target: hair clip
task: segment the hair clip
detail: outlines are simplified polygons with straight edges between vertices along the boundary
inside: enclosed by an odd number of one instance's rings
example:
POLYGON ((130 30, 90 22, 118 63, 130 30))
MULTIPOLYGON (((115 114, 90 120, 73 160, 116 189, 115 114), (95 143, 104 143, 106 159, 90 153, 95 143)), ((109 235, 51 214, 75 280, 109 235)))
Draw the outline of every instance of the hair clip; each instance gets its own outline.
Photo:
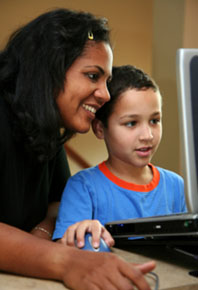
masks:
POLYGON ((88 32, 88 39, 93 40, 94 38, 94 36, 92 32, 88 32))

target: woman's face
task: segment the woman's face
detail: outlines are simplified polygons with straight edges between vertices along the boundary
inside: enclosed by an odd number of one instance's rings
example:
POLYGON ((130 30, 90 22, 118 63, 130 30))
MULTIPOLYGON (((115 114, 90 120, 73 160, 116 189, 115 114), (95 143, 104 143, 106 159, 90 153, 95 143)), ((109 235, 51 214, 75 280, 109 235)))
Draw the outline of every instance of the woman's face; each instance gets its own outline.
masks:
POLYGON ((95 116, 96 111, 106 102, 111 98, 107 89, 107 82, 111 76, 113 57, 110 45, 104 42, 95 43, 95 42, 89 41, 82 55, 77 58, 73 63, 66 73, 64 89, 58 96, 56 101, 60 112, 64 127, 79 133, 86 133, 90 128, 91 123, 95 116))

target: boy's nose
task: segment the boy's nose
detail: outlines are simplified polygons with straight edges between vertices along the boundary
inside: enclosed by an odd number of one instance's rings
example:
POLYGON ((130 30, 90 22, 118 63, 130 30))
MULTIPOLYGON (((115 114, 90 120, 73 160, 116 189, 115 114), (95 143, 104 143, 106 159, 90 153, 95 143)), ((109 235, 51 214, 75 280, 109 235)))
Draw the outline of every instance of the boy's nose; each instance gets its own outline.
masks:
POLYGON ((140 140, 151 140, 153 139, 153 135, 152 130, 149 126, 144 126, 142 129, 140 136, 140 140))

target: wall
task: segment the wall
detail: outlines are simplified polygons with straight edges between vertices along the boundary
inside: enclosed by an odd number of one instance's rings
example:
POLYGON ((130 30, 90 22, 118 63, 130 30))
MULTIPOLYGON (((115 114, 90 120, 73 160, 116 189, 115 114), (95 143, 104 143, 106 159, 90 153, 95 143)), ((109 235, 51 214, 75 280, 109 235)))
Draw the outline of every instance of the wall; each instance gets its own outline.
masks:
POLYGON ((90 11, 98 16, 103 16, 107 18, 112 31, 112 38, 115 49, 114 54, 115 64, 134 63, 138 66, 143 67, 149 74, 151 70, 151 58, 152 36, 152 4, 153 0, 125 0, 123 5, 123 0, 94 0, 96 1, 88 0, 41 0, 43 1, 35 0, 7 0, 5 1, 0 1, 0 45, 2 45, 6 40, 8 36, 13 30, 42 13, 54 8, 61 7, 69 8, 73 9, 90 11))
POLYGON ((183 45, 184 15, 184 8, 185 0, 154 0, 153 25, 153 34, 152 67, 152 74, 160 88, 163 99, 163 138, 157 153, 153 158, 153 162, 174 171, 179 172, 180 156, 179 132, 177 104, 176 72, 176 50, 183 45))
POLYGON ((159 85, 163 96, 163 138, 157 153, 153 159, 153 162, 167 168, 182 174, 181 165, 180 141, 178 113, 177 107, 178 105, 177 100, 176 69, 176 52, 178 48, 194 48, 198 47, 197 27, 198 23, 197 17, 198 7, 198 0, 154 0, 153 23, 153 38, 152 61, 152 75, 159 85))
POLYGON ((197 34, 198 20, 197 16, 198 12, 198 1, 196 0, 186 0, 185 3, 185 8, 184 23, 183 42, 183 47, 186 48, 198 48, 198 38, 197 34))

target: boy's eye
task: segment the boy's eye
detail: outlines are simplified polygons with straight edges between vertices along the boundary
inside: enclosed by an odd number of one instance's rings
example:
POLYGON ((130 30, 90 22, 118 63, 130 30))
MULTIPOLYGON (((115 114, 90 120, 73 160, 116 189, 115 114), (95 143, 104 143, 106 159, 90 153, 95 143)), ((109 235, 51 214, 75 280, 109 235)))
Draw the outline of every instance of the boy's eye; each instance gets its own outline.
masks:
POLYGON ((156 124, 160 122, 160 119, 152 119, 151 122, 151 124, 156 124))
POLYGON ((134 127, 135 126, 137 122, 135 121, 129 121, 131 122, 127 122, 126 125, 128 127, 134 127))

